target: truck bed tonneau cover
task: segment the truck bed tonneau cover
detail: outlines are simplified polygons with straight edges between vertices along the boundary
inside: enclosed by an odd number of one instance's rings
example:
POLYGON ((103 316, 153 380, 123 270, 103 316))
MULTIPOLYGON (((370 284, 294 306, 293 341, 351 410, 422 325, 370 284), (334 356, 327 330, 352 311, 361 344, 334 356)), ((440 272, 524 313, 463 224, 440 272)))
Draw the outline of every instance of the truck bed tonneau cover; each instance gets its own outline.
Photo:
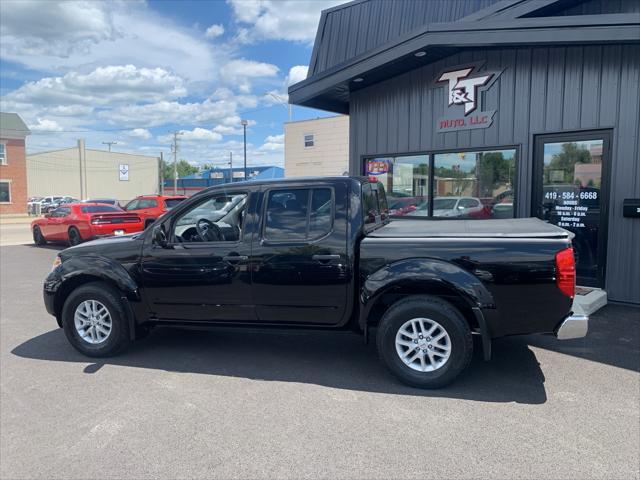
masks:
POLYGON ((459 220, 395 219, 388 224, 366 234, 370 238, 524 238, 573 238, 573 233, 536 218, 520 218, 518 219, 474 220, 459 220))

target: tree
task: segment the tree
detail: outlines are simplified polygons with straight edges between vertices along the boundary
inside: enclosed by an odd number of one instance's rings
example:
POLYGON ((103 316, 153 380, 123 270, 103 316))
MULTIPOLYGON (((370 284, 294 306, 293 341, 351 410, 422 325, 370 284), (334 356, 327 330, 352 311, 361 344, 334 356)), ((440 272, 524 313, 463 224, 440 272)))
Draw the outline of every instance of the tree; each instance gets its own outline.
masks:
MULTIPOLYGON (((199 171, 197 167, 191 165, 190 163, 183 159, 182 159, 177 162, 177 166, 178 178, 197 173, 199 171)), ((162 161, 162 165, 163 177, 166 180, 174 180, 174 170, 172 162, 162 161)))
POLYGON ((552 155, 549 165, 545 165, 545 179, 554 183, 572 183, 574 180, 575 164, 591 163, 591 154, 588 149, 579 146, 576 142, 562 144, 560 152, 552 155), (552 180, 549 178, 552 171, 557 172, 552 180))
POLYGON ((513 161, 509 159, 504 158, 502 152, 488 152, 478 154, 478 176, 479 188, 478 196, 483 197, 493 197, 495 190, 504 185, 511 185, 511 174, 515 172, 512 166, 513 161))

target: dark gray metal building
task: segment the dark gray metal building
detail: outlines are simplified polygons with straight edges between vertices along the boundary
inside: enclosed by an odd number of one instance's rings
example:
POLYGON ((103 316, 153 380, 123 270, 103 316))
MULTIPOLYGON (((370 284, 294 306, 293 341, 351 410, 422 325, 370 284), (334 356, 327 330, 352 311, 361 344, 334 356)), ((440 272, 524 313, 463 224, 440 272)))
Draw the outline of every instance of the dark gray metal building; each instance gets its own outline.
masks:
POLYGON ((350 115, 350 172, 374 176, 385 183, 393 214, 431 218, 494 218, 537 216, 574 231, 579 284, 605 288, 611 301, 640 304, 640 211, 636 205, 640 192, 640 0, 357 0, 322 12, 307 79, 289 88, 291 103, 350 115))

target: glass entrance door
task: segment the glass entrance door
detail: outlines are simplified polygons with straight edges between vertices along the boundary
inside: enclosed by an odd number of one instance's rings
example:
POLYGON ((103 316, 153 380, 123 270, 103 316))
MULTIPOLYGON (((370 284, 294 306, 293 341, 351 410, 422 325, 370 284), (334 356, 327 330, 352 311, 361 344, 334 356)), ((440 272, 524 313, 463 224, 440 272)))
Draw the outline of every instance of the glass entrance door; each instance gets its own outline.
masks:
POLYGON ((533 207, 533 215, 573 232, 575 236, 573 243, 576 260, 577 280, 579 285, 602 287, 604 283, 604 268, 606 249, 606 243, 609 153, 610 133, 605 131, 570 134, 545 135, 536 137, 535 149, 533 207))

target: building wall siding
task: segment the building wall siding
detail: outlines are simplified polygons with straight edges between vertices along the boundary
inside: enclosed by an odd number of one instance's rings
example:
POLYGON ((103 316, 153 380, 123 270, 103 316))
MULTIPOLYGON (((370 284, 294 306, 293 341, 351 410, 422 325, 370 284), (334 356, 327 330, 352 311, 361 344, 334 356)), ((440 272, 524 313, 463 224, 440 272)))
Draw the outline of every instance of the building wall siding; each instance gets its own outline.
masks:
POLYGON ((325 176, 342 175, 349 167, 349 117, 340 115, 332 117, 289 123, 285 123, 285 177, 311 176, 325 176), (314 147, 304 148, 304 134, 314 134, 314 147))
POLYGON ((434 23, 452 22, 490 6, 499 0, 370 0, 348 4, 343 7, 329 11, 319 25, 318 40, 318 50, 315 54, 314 61, 310 67, 309 75, 316 74, 384 44, 423 25, 434 23))
POLYGON ((27 155, 28 187, 29 196, 68 195, 78 198, 98 197, 115 198, 123 203, 139 195, 158 193, 159 181, 159 165, 156 157, 86 149, 86 168, 83 172, 83 184, 81 188, 80 169, 80 159, 78 148, 72 148, 27 155), (120 164, 129 164, 129 181, 120 181, 118 170, 120 164))
POLYGON ((352 93, 350 108, 350 168, 353 173, 361 173, 361 156, 457 148, 496 147, 516 144, 520 150, 518 178, 518 216, 531 215, 531 188, 533 173, 533 135, 593 129, 612 129, 611 174, 606 286, 610 299, 615 301, 640 303, 640 224, 638 220, 621 217, 623 198, 640 198, 640 122, 639 117, 640 45, 598 45, 544 48, 530 48, 466 51, 362 90, 352 93), (441 134, 435 132, 436 121, 444 112, 444 87, 434 88, 435 76, 445 68, 474 61, 486 61, 486 70, 505 69, 492 88, 484 94, 483 110, 498 110, 490 128, 441 134))

